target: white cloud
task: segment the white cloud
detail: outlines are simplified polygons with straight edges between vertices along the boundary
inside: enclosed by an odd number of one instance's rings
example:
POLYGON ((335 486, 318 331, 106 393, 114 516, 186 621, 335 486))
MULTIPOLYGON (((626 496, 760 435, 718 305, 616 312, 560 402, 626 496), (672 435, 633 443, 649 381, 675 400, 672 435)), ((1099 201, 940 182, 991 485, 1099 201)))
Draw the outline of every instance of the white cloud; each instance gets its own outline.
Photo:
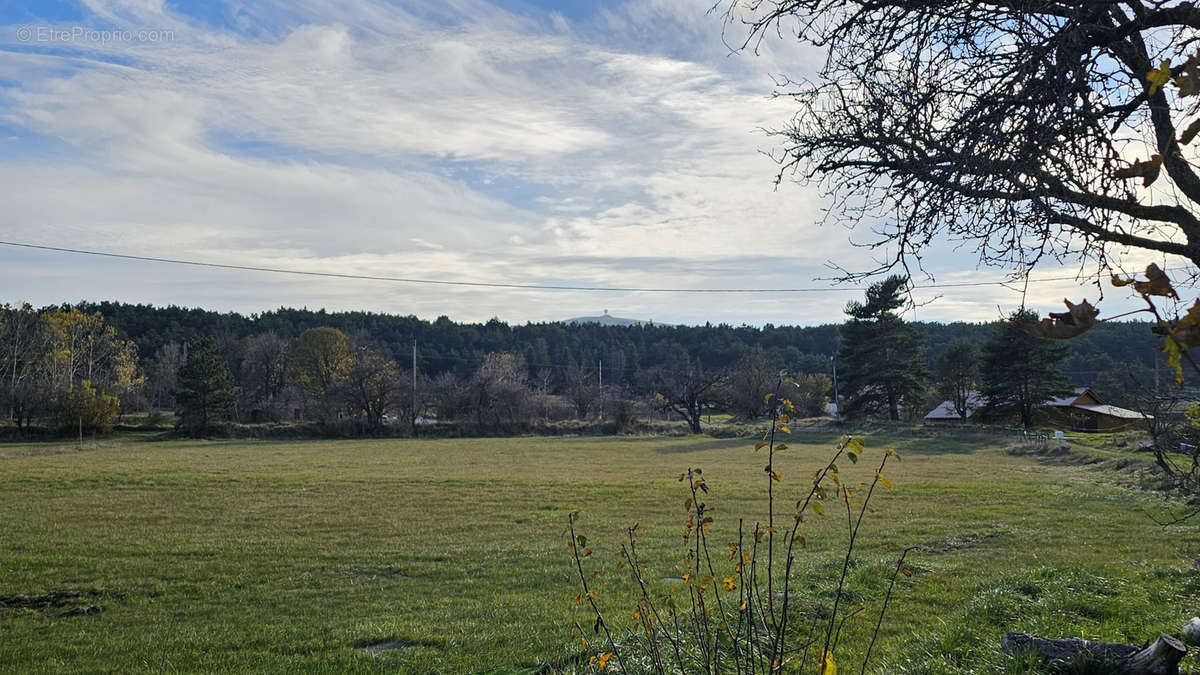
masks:
MULTIPOLYGON (((171 258, 409 278, 618 287, 809 287, 831 257, 847 267, 867 263, 868 252, 850 247, 841 228, 815 228, 822 204, 813 190, 772 183, 777 166, 760 152, 774 142, 757 131, 788 119, 787 101, 769 99, 770 73, 811 69, 812 56, 787 40, 765 42, 761 57, 733 56, 721 41, 722 24, 703 1, 663 0, 623 3, 582 26, 555 14, 540 22, 470 0, 400 6, 365 0, 331 6, 311 1, 238 7, 236 29, 223 30, 196 23, 153 0, 110 3, 89 0, 97 20, 128 26, 171 27, 176 39, 157 43, 76 44, 66 51, 12 47, 0 61, 0 77, 20 85, 0 92, 0 120, 71 151, 51 158, 32 153, 0 160, 0 226, 8 238, 171 258)), ((838 320, 852 290, 819 295, 708 296, 614 292, 595 294, 410 286, 106 263, 100 276, 61 266, 30 282, 12 264, 1 273, 8 298, 45 302, 107 298, 255 311, 285 304, 369 309, 469 319, 543 320, 575 315, 593 304, 620 314, 669 321, 816 323, 838 320)))

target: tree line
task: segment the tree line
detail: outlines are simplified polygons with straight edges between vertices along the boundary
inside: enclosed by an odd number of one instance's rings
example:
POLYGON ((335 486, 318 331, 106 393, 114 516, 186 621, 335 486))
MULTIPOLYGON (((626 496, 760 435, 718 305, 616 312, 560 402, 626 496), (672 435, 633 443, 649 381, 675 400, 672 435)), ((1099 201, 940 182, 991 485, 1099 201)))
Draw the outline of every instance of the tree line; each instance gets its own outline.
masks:
MULTIPOLYGON (((481 428, 518 429, 534 420, 600 417, 619 421, 639 411, 680 417, 699 432, 702 415, 719 410, 747 420, 762 414, 762 395, 777 385, 780 371, 792 374, 788 395, 810 414, 820 414, 833 391, 834 354, 840 364, 845 413, 913 417, 946 391, 932 376, 949 356, 983 344, 1000 323, 905 323, 896 316, 895 296, 903 280, 870 286, 865 300, 849 303, 845 323, 810 327, 773 326, 610 326, 554 323, 509 325, 497 320, 476 324, 369 313, 285 309, 249 316, 192 309, 111 303, 87 303, 60 307, 0 306, 0 366, 3 370, 3 409, 20 430, 35 422, 49 427, 105 430, 120 412, 177 410, 182 429, 202 430, 225 418, 247 423, 304 421, 370 432, 390 423, 414 429, 425 418, 473 424, 481 428), (859 372, 911 380, 899 388, 862 381, 859 372), (889 334, 879 327, 898 322, 905 332, 889 334), (911 353, 912 369, 892 356, 911 353)), ((1087 383, 1116 369, 1117 361, 1153 368, 1154 338, 1144 323, 1111 323, 1062 348, 1056 362, 1074 383, 1087 383)))

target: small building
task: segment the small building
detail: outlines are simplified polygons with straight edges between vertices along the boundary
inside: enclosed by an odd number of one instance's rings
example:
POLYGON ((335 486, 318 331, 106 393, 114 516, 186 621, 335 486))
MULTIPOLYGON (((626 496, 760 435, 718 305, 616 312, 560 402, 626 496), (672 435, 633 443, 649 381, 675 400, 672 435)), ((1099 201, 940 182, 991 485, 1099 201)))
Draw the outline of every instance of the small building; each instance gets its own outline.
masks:
MULTIPOLYGON (((1136 424, 1152 418, 1139 412, 1106 404, 1089 388, 1079 388, 1069 395, 1050 399, 1039 406, 1048 416, 1051 424, 1067 427, 1075 431, 1118 431, 1130 429, 1136 424)), ((944 401, 924 417, 926 423, 949 423, 961 421, 951 400, 944 401)), ((973 422, 979 419, 973 414, 986 403, 979 393, 974 391, 969 394, 967 420, 973 422)))
POLYGON ((960 417, 956 409, 953 401, 949 400, 944 401, 923 417, 925 423, 943 424, 950 423, 961 423, 965 421, 973 421, 972 416, 978 409, 984 405, 984 401, 978 391, 972 391, 968 393, 967 402, 966 420, 960 417))

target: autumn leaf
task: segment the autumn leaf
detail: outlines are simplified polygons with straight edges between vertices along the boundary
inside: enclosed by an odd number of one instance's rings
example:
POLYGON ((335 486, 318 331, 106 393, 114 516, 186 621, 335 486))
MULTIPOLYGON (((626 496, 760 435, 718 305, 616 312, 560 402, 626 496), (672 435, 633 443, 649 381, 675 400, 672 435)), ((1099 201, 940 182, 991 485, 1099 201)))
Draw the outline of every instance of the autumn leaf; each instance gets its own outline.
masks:
POLYGON ((771 474, 773 479, 776 481, 781 481, 781 474, 779 470, 772 470, 771 474))
POLYGON ((774 449, 776 451, 782 451, 787 449, 789 447, 785 444, 781 443, 777 445, 776 445, 774 449))
POLYGON ((1173 81, 1179 89, 1179 97, 1187 97, 1195 94, 1197 90, 1195 78, 1185 75, 1181 75, 1173 80, 1173 81))
POLYGON ((832 652, 828 651, 823 651, 820 661, 820 667, 819 671, 820 675, 836 675, 837 671, 837 667, 834 660, 832 652))
POLYGON ((812 510, 819 515, 824 516, 825 512, 822 502, 815 501, 811 503, 812 510))
POLYGON ((1153 154, 1149 160, 1136 160, 1131 166, 1115 170, 1112 175, 1118 179, 1126 179, 1138 177, 1143 178, 1143 186, 1148 187, 1156 181, 1161 171, 1162 157, 1160 154, 1153 154))
POLYGON ((1200 131, 1200 117, 1189 125, 1180 136, 1179 143, 1185 145, 1191 142, 1200 131))
POLYGON ((1176 373, 1176 385, 1183 385, 1183 379, 1181 361, 1183 351, 1178 343, 1171 336, 1167 336, 1161 349, 1167 356, 1168 366, 1176 373))
POLYGON ((1091 329, 1095 325, 1099 310, 1085 300, 1078 304, 1071 303, 1068 299, 1063 299, 1068 311, 1059 313, 1051 312, 1047 317, 1036 323, 1014 321, 1016 325, 1028 334, 1044 339, 1059 340, 1074 338, 1091 329))
POLYGON ((1135 281, 1133 285, 1136 292, 1143 295, 1150 295, 1168 297, 1178 299, 1178 295, 1173 287, 1169 278, 1163 270, 1154 263, 1150 263, 1147 267, 1145 273, 1147 281, 1135 281))
POLYGON ((1150 84, 1148 94, 1152 96, 1171 79, 1171 64, 1170 60, 1163 60, 1158 68, 1150 71, 1146 75, 1146 79, 1150 84))
POLYGON ((880 484, 886 489, 890 490, 894 487, 892 483, 887 479, 880 474, 879 479, 880 484))
POLYGON ((759 442, 755 445, 754 450, 757 451, 769 445, 765 442, 759 442))

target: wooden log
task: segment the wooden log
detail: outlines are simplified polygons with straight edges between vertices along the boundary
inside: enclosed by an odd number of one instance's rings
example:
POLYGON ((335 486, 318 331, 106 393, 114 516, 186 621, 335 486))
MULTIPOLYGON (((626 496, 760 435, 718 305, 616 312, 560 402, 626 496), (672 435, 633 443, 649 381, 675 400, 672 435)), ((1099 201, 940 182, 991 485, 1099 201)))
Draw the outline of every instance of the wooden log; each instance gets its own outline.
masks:
POLYGON ((1115 675, 1179 675, 1178 664, 1187 652, 1183 644, 1175 638, 1162 633, 1153 644, 1143 648, 1130 644, 1098 642, 1076 638, 1050 639, 1019 632, 1007 633, 1002 642, 1002 650, 1009 654, 1018 651, 1031 651, 1041 656, 1046 665, 1070 665, 1083 658, 1098 666, 1107 666, 1106 672, 1115 675))

